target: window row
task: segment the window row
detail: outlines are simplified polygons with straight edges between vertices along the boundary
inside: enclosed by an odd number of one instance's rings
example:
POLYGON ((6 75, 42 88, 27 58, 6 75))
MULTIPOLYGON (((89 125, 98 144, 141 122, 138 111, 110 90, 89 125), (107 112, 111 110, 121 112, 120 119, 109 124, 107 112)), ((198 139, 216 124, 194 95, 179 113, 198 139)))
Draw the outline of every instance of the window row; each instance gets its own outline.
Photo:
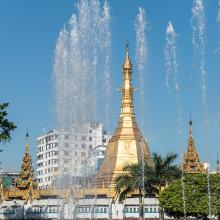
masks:
POLYGON ((39 176, 40 175, 51 173, 54 171, 54 172, 58 171, 58 168, 56 167, 52 168, 46 168, 45 170, 41 170, 37 171, 37 175, 39 176))
MULTIPOLYGON (((125 206, 124 211, 126 213, 139 213, 139 207, 137 206, 125 206)), ((145 213, 157 213, 159 212, 159 208, 154 206, 148 206, 150 207, 145 207, 144 210, 145 213)))
POLYGON ((41 183, 45 182, 52 181, 52 176, 47 176, 49 177, 39 178, 38 177, 38 182, 41 183))
POLYGON ((58 146, 58 144, 56 141, 55 143, 50 143, 45 145, 47 146, 38 146, 38 153, 43 152, 45 150, 49 150, 58 146))
MULTIPOLYGON (((93 209, 93 213, 107 213, 108 209, 108 206, 95 206, 93 209)), ((91 207, 77 207, 76 210, 77 213, 90 213, 91 211, 91 207)))

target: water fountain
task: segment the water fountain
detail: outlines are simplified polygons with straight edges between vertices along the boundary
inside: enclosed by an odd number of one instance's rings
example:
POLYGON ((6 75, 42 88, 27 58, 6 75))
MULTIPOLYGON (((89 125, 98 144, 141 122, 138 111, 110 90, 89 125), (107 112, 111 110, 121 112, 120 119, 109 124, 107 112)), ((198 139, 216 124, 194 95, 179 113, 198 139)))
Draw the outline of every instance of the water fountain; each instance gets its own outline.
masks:
MULTIPOLYGON (((73 203, 75 196, 78 187, 90 188, 91 176, 88 169, 88 165, 89 149, 85 146, 82 154, 85 158, 81 159, 84 163, 81 165, 78 164, 74 147, 77 147, 77 138, 88 132, 88 123, 93 123, 99 121, 98 112, 108 125, 109 106, 110 100, 110 76, 109 71, 111 40, 110 24, 111 20, 110 11, 107 0, 102 7, 100 0, 95 0, 89 1, 85 0, 81 0, 76 4, 77 12, 70 19, 61 31, 57 40, 55 53, 54 76, 56 99, 57 129, 59 133, 68 136, 68 141, 60 137, 59 142, 59 173, 57 177, 56 187, 61 188, 68 188, 71 193, 71 204, 73 203), (98 111, 98 106, 105 106, 105 115, 98 111), (70 149, 65 155, 61 152, 66 152, 67 145, 70 149), (104 94, 103 99, 98 96, 100 92, 104 94), (97 84, 100 79, 102 83, 97 84)), ((68 209, 73 210, 72 206, 68 209)))
MULTIPOLYGON (((167 88, 168 92, 171 92, 174 86, 174 88, 176 101, 177 115, 177 125, 179 138, 179 142, 180 146, 183 146, 182 139, 182 124, 181 126, 182 120, 182 114, 180 102, 180 88, 178 80, 178 70, 177 55, 176 48, 177 50, 176 35, 172 22, 168 22, 166 33, 166 41, 164 53, 165 59, 166 74, 165 77, 165 84, 167 88)), ((184 173, 182 168, 182 176, 181 180, 182 194, 183 202, 184 218, 186 219, 185 189, 184 182, 184 173)), ((182 159, 184 154, 184 153, 182 148, 182 159)))
MULTIPOLYGON (((207 130, 208 124, 207 94, 206 87, 206 79, 205 58, 205 19, 204 4, 203 0, 194 0, 192 11, 191 25, 193 33, 192 37, 192 41, 194 54, 194 66, 199 70, 201 83, 200 82, 201 94, 201 102, 203 110, 204 131, 204 144, 206 147, 206 154, 208 157, 209 149, 207 148, 208 144, 207 130)), ((207 178, 208 200, 208 204, 209 216, 207 217, 211 218, 211 202, 210 181, 209 174, 210 170, 208 169, 211 167, 208 167, 207 172, 207 178)), ((208 158, 206 158, 207 160, 208 162, 208 158)))
MULTIPOLYGON (((140 115, 141 129, 143 133, 144 125, 144 115, 145 105, 144 101, 145 95, 145 89, 146 89, 144 85, 146 80, 146 74, 147 58, 148 49, 147 49, 146 28, 146 18, 145 11, 143 8, 139 7, 139 12, 136 17, 135 23, 136 39, 136 55, 135 57, 138 69, 139 79, 140 102, 140 115)), ((145 187, 144 186, 145 182, 144 173, 145 172, 144 167, 144 145, 142 145, 141 149, 142 159, 141 157, 142 163, 142 195, 143 193, 142 204, 143 208, 141 209, 144 209, 145 187)), ((143 212, 143 217, 144 215, 144 211, 143 212)))

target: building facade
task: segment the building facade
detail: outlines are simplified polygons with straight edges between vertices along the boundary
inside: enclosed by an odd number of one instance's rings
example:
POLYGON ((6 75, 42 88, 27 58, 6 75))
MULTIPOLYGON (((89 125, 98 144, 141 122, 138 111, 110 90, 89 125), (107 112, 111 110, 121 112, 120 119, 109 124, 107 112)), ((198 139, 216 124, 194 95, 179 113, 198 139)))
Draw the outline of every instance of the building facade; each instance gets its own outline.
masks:
POLYGON ((3 188, 15 188, 16 182, 16 178, 18 177, 18 173, 14 172, 12 172, 2 171, 0 174, 0 178, 1 184, 3 188))
POLYGON ((106 146, 110 137, 111 136, 107 135, 103 124, 99 123, 89 123, 84 125, 82 130, 75 132, 60 132, 54 129, 45 134, 44 134, 37 138, 37 176, 38 184, 39 188, 47 188, 53 186, 59 176, 68 175, 77 178, 81 178, 84 176, 94 176, 99 168, 101 164, 104 157, 106 146))

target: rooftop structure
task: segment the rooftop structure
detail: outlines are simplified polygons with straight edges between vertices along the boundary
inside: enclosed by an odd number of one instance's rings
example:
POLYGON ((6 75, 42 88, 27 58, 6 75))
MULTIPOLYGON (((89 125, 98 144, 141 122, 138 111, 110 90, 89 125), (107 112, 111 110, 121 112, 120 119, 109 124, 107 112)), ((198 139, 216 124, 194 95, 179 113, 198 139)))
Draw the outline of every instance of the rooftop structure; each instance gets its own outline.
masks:
POLYGON ((26 190, 32 185, 35 189, 37 185, 37 184, 34 179, 34 169, 33 169, 31 156, 29 152, 29 148, 28 139, 29 135, 27 131, 26 136, 26 148, 25 152, 21 166, 19 174, 17 179, 16 180, 16 188, 20 190, 26 190))
POLYGON ((200 162, 200 158, 195 146, 195 145, 192 133, 193 133, 192 128, 192 121, 190 117, 189 126, 189 133, 188 146, 185 154, 183 160, 182 165, 182 169, 187 173, 191 173, 195 174, 198 173, 205 173, 206 171, 203 164, 200 162))
POLYGON ((0 174, 0 179, 2 186, 2 188, 8 188, 10 189, 15 188, 16 182, 16 178, 18 177, 18 173, 12 172, 7 172, 5 171, 0 174))

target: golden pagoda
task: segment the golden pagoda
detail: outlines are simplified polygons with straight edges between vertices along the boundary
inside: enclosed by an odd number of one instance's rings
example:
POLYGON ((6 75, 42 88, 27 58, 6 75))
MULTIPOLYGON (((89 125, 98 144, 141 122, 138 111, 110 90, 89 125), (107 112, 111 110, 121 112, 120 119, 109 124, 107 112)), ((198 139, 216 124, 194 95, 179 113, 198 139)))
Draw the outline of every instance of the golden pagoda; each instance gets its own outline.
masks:
POLYGON ((122 70, 123 74, 123 81, 121 91, 121 111, 119 117, 118 125, 113 136, 109 141, 106 151, 105 158, 101 167, 97 175, 96 183, 98 188, 114 187, 115 183, 114 182, 115 177, 123 172, 123 168, 126 164, 130 164, 137 163, 144 156, 146 163, 150 166, 154 165, 150 153, 149 148, 142 135, 138 127, 135 117, 133 101, 133 97, 134 89, 132 86, 132 64, 129 56, 128 43, 126 46, 126 55, 122 70))
POLYGON ((192 121, 190 116, 189 127, 189 133, 188 146, 185 154, 183 160, 182 166, 183 170, 187 173, 195 174, 200 173, 205 173, 204 165, 200 162, 199 154, 197 153, 193 137, 192 132, 192 121))
POLYGON ((18 178, 16 180, 16 188, 20 190, 27 190, 31 187, 36 188, 37 186, 37 182, 33 180, 34 176, 34 170, 32 164, 31 156, 29 152, 29 148, 28 139, 29 135, 27 130, 26 137, 26 149, 21 166, 18 178))

